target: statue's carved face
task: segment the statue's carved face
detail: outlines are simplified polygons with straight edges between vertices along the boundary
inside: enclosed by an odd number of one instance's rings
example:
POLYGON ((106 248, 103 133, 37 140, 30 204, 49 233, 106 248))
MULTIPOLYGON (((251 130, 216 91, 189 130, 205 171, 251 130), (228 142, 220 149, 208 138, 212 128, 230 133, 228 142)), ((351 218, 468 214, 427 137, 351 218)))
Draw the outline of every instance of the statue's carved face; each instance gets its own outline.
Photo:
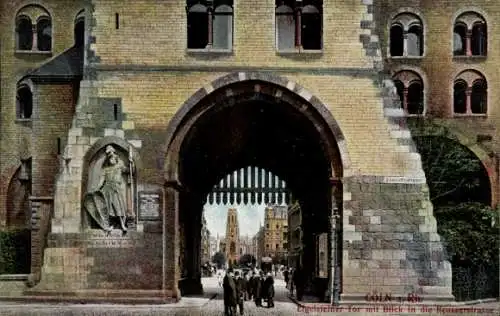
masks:
POLYGON ((110 163, 114 165, 117 163, 118 163, 118 159, 117 159, 116 155, 112 154, 111 156, 110 154, 109 161, 110 163))

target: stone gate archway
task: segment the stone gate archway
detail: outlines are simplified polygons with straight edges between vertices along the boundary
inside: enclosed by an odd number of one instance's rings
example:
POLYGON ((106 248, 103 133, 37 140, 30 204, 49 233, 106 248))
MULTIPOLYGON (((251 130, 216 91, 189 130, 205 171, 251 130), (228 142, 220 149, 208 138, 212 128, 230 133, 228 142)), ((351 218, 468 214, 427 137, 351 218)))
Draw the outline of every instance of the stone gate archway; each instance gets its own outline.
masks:
POLYGON ((309 226, 305 225, 309 240, 303 242, 313 242, 313 233, 328 232, 332 210, 341 208, 337 201, 341 200, 340 180, 350 165, 342 132, 326 106, 308 91, 288 79, 263 73, 233 73, 220 78, 196 92, 181 108, 170 122, 167 132, 165 170, 165 190, 164 235, 166 246, 164 254, 164 288, 176 289, 179 283, 183 293, 201 291, 199 253, 201 216, 204 199, 218 180, 229 172, 252 164, 271 171, 286 182, 296 197, 303 202, 303 213, 308 215, 309 226), (180 241, 186 242, 186 256, 181 256, 179 249, 180 241))

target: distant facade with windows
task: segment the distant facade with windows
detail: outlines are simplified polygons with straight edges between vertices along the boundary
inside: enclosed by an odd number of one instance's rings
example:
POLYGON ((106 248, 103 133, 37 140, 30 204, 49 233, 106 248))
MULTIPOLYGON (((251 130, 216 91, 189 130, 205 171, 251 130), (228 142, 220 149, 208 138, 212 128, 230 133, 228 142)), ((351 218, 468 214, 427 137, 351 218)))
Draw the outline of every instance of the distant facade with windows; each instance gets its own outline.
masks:
POLYGON ((265 208, 265 214, 264 223, 257 234, 258 242, 258 256, 257 261, 260 262, 263 257, 270 257, 274 263, 287 264, 288 256, 288 227, 287 206, 274 205, 270 205, 265 208))

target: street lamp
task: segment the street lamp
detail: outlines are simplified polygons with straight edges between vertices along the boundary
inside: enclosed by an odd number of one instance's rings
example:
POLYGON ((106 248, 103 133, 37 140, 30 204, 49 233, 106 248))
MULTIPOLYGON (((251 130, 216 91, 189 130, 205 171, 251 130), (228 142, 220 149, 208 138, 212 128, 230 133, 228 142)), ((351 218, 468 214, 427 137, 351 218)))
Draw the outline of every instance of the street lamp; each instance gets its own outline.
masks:
POLYGON ((333 252, 331 258, 331 280, 330 303, 336 306, 339 304, 340 284, 340 274, 337 255, 338 255, 337 229, 337 221, 340 217, 338 211, 338 207, 334 196, 332 196, 333 201, 332 206, 332 214, 330 218, 331 224, 331 251, 333 252))

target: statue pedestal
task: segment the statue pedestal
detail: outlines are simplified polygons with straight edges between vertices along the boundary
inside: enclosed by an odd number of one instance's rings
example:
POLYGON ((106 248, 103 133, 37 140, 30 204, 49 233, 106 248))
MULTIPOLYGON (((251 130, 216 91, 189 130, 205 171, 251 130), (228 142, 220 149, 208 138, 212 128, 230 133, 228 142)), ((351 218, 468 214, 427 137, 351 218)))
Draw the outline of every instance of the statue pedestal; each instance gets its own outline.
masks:
POLYGON ((41 299, 48 296, 50 301, 60 299, 65 301, 78 300, 87 302, 94 301, 124 302, 128 300, 137 303, 157 303, 176 300, 174 292, 163 288, 162 272, 163 268, 163 236, 161 232, 148 232, 127 231, 125 235, 121 230, 113 230, 109 235, 101 230, 88 230, 81 233, 53 233, 49 235, 47 248, 44 253, 44 260, 40 282, 32 288, 24 292, 24 295, 37 296, 41 299))

